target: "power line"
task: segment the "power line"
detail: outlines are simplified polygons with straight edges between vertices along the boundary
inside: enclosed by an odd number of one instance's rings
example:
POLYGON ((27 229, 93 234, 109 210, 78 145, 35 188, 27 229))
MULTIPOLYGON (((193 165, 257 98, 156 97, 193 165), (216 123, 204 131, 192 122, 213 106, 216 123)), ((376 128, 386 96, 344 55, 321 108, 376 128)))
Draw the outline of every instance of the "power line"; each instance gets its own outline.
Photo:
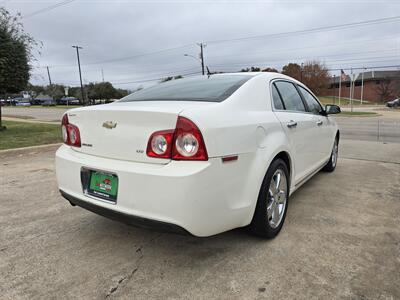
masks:
POLYGON ((285 36, 297 35, 313 33, 318 32, 339 30, 344 29, 363 26, 393 22, 396 22, 400 20, 400 16, 395 16, 391 17, 368 20, 357 22, 342 24, 326 26, 300 30, 284 32, 268 34, 251 36, 236 38, 228 39, 214 40, 206 41, 206 43, 213 44, 231 42, 242 41, 251 39, 268 38, 273 38, 285 36))
MULTIPOLYGON (((355 41, 336 43, 335 45, 331 45, 311 46, 294 48, 278 50, 270 52, 270 51, 266 52, 270 54, 286 52, 297 52, 300 50, 319 48, 330 48, 342 45, 374 42, 384 40, 392 39, 396 36, 390 36, 385 38, 377 39, 371 39, 355 41)), ((188 44, 173 48, 156 51, 140 54, 133 56, 122 58, 95 62, 82 64, 82 66, 88 66, 111 62, 115 62, 121 60, 125 60, 132 59, 138 57, 170 51, 177 49, 182 48, 189 46, 193 46, 196 44, 188 44)), ((378 52, 384 52, 398 50, 393 48, 391 49, 366 51, 364 52, 340 54, 334 56, 348 55, 367 53, 378 52)), ((220 57, 224 58, 228 57, 239 56, 236 54, 230 54, 228 55, 211 55, 209 59, 214 59, 220 57)), ((51 65, 52 68, 70 68, 75 67, 75 65, 69 64, 64 64, 62 65, 51 65)), ((265 51, 261 51, 257 52, 253 52, 247 53, 247 57, 250 54, 257 54, 266 53, 265 51)), ((37 66, 40 67, 45 68, 45 66, 37 66)), ((326 56, 318 56, 321 57, 328 57, 326 56)), ((328 55, 333 56, 335 55, 328 55)))
MULTIPOLYGON (((278 59, 270 60, 262 62, 239 62, 235 63, 215 64, 210 64, 210 66, 214 68, 216 67, 220 67, 247 66, 251 65, 254 66, 265 65, 269 65, 272 63, 282 62, 286 62, 288 63, 292 61, 292 62, 299 61, 315 60, 316 57, 302 57, 300 58, 292 58, 278 59)), ((328 63, 333 62, 342 62, 343 64, 346 62, 357 61, 352 63, 359 63, 360 60, 364 62, 367 60, 385 58, 393 58, 390 60, 394 60, 399 56, 395 55, 397 56, 377 56, 373 57, 355 58, 353 59, 349 58, 341 59, 327 60, 328 63)))
POLYGON ((328 69, 328 71, 332 71, 349 70, 355 70, 372 69, 377 69, 394 68, 399 68, 400 66, 400 65, 389 65, 385 66, 381 66, 365 67, 354 67, 344 68, 328 69))
POLYGON ((343 66, 341 67, 348 65, 355 66, 364 65, 370 63, 389 63, 394 61, 394 59, 390 59, 388 60, 374 60, 368 61, 356 62, 352 62, 338 63, 328 64, 327 67, 330 68, 334 66, 343 66))
MULTIPOLYGON (((111 83, 120 85, 125 84, 141 83, 155 81, 162 79, 163 77, 174 76, 170 74, 168 75, 162 76, 157 78, 147 79, 131 81, 121 82, 110 81, 111 83)), ((179 75, 184 76, 194 75, 201 74, 201 72, 199 71, 195 72, 187 73, 183 74, 179 74, 179 75)))
MULTIPOLYGON (((389 40, 394 40, 399 37, 397 36, 399 35, 391 35, 383 38, 375 39, 354 40, 343 42, 335 42, 333 45, 332 43, 309 46, 303 47, 293 47, 281 49, 279 49, 272 51, 266 51, 246 52, 246 56, 248 56, 254 54, 274 54, 276 53, 281 54, 284 52, 298 52, 299 50, 303 50, 319 48, 327 49, 328 48, 337 48, 335 47, 351 44, 367 44, 373 42, 375 45, 377 41, 389 40)), ((223 58, 230 57, 236 57, 239 55, 236 53, 234 54, 214 55, 210 57, 212 58, 223 57, 223 58)))
POLYGON ((46 7, 33 12, 22 16, 21 18, 24 19, 32 17, 37 15, 54 9, 68 4, 76 0, 65 0, 60 2, 46 7))

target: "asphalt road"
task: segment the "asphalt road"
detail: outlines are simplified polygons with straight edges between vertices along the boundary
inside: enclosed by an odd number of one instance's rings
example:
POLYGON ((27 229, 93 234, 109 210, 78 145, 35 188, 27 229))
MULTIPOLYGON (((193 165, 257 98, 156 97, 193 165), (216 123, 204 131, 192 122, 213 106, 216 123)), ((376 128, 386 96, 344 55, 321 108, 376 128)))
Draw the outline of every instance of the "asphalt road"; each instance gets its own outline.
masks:
MULTIPOLYGON (((335 117, 340 127, 342 136, 343 139, 360 140, 372 141, 393 142, 400 143, 400 110, 392 111, 385 109, 376 110, 380 115, 375 117, 335 117)), ((59 122, 66 109, 44 108, 25 108, 5 107, 3 112, 5 116, 20 117, 28 117, 33 120, 50 121, 54 121, 59 122)), ((375 107, 363 107, 363 111, 372 111, 377 109, 375 107)))
POLYGON ((54 149, 47 149, 0 153, 0 294, 2 299, 102 299, 106 298, 137 299, 326 299, 344 298, 349 299, 400 299, 400 148, 398 144, 343 140, 340 144, 341 157, 335 173, 319 173, 291 197, 287 220, 281 233, 276 239, 268 241, 248 235, 243 228, 208 238, 198 238, 157 232, 131 227, 109 220, 68 204, 58 193, 54 171, 54 149))
POLYGON ((63 115, 67 109, 61 108, 48 108, 36 107, 32 108, 16 107, 2 107, 2 113, 4 117, 18 117, 22 118, 27 117, 30 119, 36 119, 42 121, 49 121, 60 122, 63 115))
POLYGON ((398 118, 390 117, 336 117, 336 120, 340 128, 341 134, 341 138, 346 139, 354 140, 377 141, 385 142, 400 143, 400 112, 398 112, 398 118))

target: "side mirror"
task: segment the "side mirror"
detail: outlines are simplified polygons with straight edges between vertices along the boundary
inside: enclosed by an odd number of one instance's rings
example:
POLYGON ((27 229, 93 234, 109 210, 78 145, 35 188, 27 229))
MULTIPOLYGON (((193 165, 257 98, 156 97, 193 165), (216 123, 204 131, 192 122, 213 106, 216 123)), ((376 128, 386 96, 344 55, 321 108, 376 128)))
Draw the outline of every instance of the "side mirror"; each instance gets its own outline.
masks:
POLYGON ((330 104, 325 106, 325 111, 327 115, 332 114, 337 114, 341 113, 341 110, 339 106, 338 105, 330 104))

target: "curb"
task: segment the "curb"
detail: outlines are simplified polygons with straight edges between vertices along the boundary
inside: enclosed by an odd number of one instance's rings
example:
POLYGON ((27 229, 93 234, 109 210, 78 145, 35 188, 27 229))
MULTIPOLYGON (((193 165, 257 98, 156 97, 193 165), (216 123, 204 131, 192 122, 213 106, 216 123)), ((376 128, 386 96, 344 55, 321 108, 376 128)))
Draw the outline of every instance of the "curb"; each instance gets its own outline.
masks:
POLYGON ((382 115, 377 113, 378 114, 368 115, 347 115, 337 116, 334 118, 350 118, 359 117, 363 118, 376 117, 382 117, 382 115))
POLYGON ((2 150, 0 150, 0 155, 3 154, 9 153, 26 151, 33 150, 45 149, 58 146, 60 146, 64 143, 56 143, 52 144, 48 144, 42 145, 32 146, 17 148, 2 150))

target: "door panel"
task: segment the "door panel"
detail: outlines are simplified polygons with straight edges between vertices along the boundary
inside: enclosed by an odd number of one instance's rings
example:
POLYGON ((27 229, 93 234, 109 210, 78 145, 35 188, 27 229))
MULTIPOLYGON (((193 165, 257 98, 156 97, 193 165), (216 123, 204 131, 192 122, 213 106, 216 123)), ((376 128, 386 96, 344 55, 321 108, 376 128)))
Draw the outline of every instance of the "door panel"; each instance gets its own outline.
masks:
POLYGON ((326 160, 330 157, 336 133, 335 128, 333 121, 330 117, 321 116, 317 116, 317 121, 320 120, 324 123, 323 124, 319 126, 318 131, 318 135, 321 136, 321 140, 322 142, 320 146, 320 152, 321 162, 327 161, 326 160))
POLYGON ((319 159, 316 153, 320 150, 318 144, 322 142, 318 140, 317 130, 317 126, 314 114, 307 112, 307 107, 298 89, 293 82, 278 80, 272 84, 272 95, 276 115, 280 122, 286 134, 291 145, 294 167, 295 184, 314 171, 318 167, 319 159), (283 109, 276 106, 281 100, 283 109))
POLYGON ((315 157, 315 122, 314 115, 305 113, 290 112, 282 111, 274 111, 281 124, 289 140, 292 152, 295 176, 295 184, 299 182, 317 167, 315 157))
POLYGON ((318 166, 324 163, 330 155, 333 141, 331 130, 332 125, 328 117, 323 115, 323 107, 312 93, 302 86, 298 85, 298 87, 302 95, 304 100, 307 104, 308 112, 314 116, 315 128, 315 147, 314 151, 318 166))

